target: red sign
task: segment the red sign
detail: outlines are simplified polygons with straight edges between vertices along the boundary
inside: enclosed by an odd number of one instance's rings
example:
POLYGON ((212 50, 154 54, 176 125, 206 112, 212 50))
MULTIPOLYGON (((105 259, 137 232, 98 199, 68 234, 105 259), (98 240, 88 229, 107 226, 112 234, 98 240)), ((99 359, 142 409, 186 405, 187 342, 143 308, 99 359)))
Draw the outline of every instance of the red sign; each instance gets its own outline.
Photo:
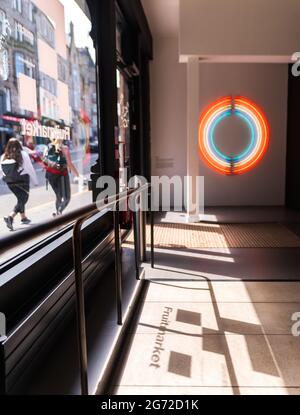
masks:
POLYGON ((16 118, 16 117, 5 115, 1 115, 0 118, 1 118, 7 121, 18 122, 20 122, 20 118, 16 118))

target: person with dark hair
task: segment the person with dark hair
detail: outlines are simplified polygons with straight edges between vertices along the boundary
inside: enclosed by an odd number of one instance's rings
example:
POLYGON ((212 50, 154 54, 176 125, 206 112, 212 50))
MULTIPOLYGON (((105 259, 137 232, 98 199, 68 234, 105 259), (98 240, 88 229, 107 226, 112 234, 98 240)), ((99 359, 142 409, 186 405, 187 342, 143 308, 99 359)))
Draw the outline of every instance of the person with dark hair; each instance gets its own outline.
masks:
POLYGON ((42 159, 45 165, 46 173, 46 179, 49 183, 55 194, 56 198, 55 204, 56 212, 53 213, 53 216, 61 215, 70 202, 71 198, 71 190, 69 172, 72 172, 78 179, 79 174, 75 166, 72 161, 70 151, 67 145, 65 145, 62 139, 57 138, 52 140, 42 159))
POLYGON ((18 140, 12 137, 7 143, 4 154, 1 156, 0 165, 0 171, 2 174, 2 179, 7 185, 9 189, 17 198, 17 203, 10 215, 3 218, 8 228, 12 231, 14 230, 13 225, 14 219, 17 214, 20 214, 22 224, 28 224, 31 222, 27 217, 25 213, 25 208, 27 201, 28 203, 30 188, 30 179, 34 185, 38 185, 38 182, 36 174, 31 162, 30 157, 27 152, 22 149, 22 146, 18 140))

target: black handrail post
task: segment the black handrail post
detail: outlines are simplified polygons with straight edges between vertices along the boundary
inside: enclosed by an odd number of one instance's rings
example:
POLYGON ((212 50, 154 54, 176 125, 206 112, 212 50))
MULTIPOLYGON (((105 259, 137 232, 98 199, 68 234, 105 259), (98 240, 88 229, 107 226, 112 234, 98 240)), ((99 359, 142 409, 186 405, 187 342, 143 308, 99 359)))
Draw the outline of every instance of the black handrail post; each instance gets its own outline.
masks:
POLYGON ((143 191, 140 196, 140 200, 141 200, 139 215, 140 225, 140 233, 139 231, 140 237, 140 259, 142 262, 146 261, 146 220, 145 211, 144 200, 144 196, 143 191))
POLYGON ((120 226, 119 209, 119 203, 117 202, 114 209, 113 213, 114 219, 114 229, 115 251, 115 268, 116 290, 117 313, 117 324, 122 326, 122 284, 121 277, 122 279, 121 270, 121 263, 120 240, 120 229, 119 224, 120 226))
POLYGON ((88 395, 88 371, 87 348, 86 328, 85 313, 84 288, 83 280, 82 275, 82 258, 81 235, 81 227, 84 219, 79 219, 75 224, 73 230, 73 247, 74 269, 75 277, 76 299, 77 332, 78 337, 81 380, 81 391, 82 395, 88 395))
POLYGON ((148 213, 145 207, 145 210, 143 212, 143 222, 144 232, 143 247, 144 257, 144 261, 147 261, 147 215, 148 213))
MULTIPOLYGON (((46 221, 43 223, 25 231, 21 234, 17 234, 7 237, 1 239, 0 253, 1 253, 12 247, 29 240, 34 237, 40 236, 52 230, 56 230, 58 226, 66 225, 76 221, 73 227, 73 255, 75 282, 77 329, 79 352, 81 383, 81 391, 83 395, 88 395, 88 370, 87 347, 84 295, 84 287, 82 273, 82 259, 81 230, 83 222, 104 209, 113 209, 115 237, 115 256, 116 278, 118 324, 122 324, 122 279, 119 222, 119 202, 128 198, 128 191, 126 195, 118 194, 117 199, 113 196, 113 200, 108 202, 101 208, 95 203, 59 217, 50 222, 46 221)), ((4 343, 6 338, 0 337, 0 394, 6 391, 6 379, 5 358, 4 343)), ((132 190, 129 195, 137 194, 146 189, 142 188, 143 189, 132 190)), ((152 260, 152 266, 154 263, 153 251, 152 260)), ((149 185, 145 186, 148 190, 149 185)))
MULTIPOLYGON (((141 279, 139 277, 139 244, 138 237, 139 239, 138 224, 138 219, 137 214, 138 216, 138 211, 136 211, 137 204, 136 202, 135 204, 135 210, 133 213, 133 220, 134 240, 134 248, 135 260, 136 278, 137 280, 141 279)), ((135 203, 136 201, 137 197, 135 199, 135 203)))
POLYGON ((5 395, 6 393, 6 376, 5 361, 4 342, 5 342, 7 338, 5 336, 1 336, 3 337, 0 337, 0 395, 5 395))
POLYGON ((152 188, 150 188, 150 224, 151 230, 150 228, 151 240, 151 268, 154 268, 154 213, 152 203, 152 188))

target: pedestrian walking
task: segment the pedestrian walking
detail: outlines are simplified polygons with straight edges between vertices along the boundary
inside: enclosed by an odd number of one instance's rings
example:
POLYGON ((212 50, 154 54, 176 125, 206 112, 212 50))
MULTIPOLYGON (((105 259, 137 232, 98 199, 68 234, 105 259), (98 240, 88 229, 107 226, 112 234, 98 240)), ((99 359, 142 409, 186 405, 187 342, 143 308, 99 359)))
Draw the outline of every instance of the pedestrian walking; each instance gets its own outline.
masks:
POLYGON ((61 215, 70 202, 71 198, 71 191, 69 171, 73 173, 78 179, 79 174, 76 168, 73 164, 69 148, 62 139, 53 139, 50 144, 44 155, 43 160, 46 170, 46 179, 49 183, 55 194, 56 198, 55 206, 57 211, 53 213, 53 216, 61 215))
POLYGON ((6 183, 9 189, 17 198, 17 203, 12 211, 4 220, 8 228, 12 231, 14 230, 13 225, 14 219, 19 213, 21 217, 21 223, 27 225, 32 221, 26 216, 25 208, 29 198, 30 190, 30 184, 38 185, 38 181, 37 176, 32 164, 30 157, 27 152, 23 150, 21 143, 16 138, 11 138, 7 143, 4 154, 1 156, 0 165, 0 169, 3 181, 6 183))

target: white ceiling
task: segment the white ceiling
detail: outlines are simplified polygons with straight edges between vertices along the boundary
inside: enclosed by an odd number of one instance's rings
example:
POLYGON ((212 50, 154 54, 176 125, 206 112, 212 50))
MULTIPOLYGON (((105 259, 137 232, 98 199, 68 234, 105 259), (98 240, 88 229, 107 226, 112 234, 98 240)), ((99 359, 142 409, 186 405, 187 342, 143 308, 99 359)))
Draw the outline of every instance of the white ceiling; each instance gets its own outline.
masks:
POLYGON ((177 36, 179 31, 179 0, 141 0, 153 35, 156 36, 165 36, 163 37, 177 36))

